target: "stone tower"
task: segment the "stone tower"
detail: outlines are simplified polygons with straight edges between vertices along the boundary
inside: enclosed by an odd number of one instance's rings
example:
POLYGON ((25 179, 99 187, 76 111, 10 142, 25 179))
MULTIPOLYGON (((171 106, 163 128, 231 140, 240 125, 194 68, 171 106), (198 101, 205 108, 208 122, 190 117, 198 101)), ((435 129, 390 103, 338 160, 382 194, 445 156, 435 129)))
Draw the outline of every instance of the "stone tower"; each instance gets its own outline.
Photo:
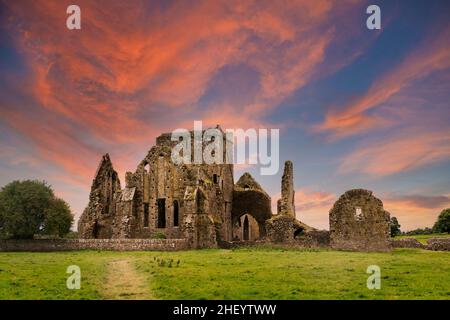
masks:
POLYGON ((281 190, 281 199, 278 200, 277 205, 277 214, 288 215, 295 217, 295 195, 293 177, 293 165, 291 161, 286 161, 285 163, 283 177, 282 175, 281 190))

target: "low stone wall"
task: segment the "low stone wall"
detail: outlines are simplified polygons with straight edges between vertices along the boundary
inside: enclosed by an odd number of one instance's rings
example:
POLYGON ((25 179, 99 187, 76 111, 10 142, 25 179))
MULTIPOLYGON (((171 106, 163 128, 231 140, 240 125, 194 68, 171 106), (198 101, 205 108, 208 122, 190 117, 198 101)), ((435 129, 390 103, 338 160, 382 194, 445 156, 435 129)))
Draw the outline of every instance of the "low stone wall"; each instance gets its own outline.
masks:
POLYGON ((0 240, 0 251, 30 251, 35 252, 58 251, 83 250, 102 250, 125 251, 172 251, 188 249, 188 242, 184 239, 48 239, 40 240, 0 240))
POLYGON ((310 231, 300 236, 299 236, 295 239, 295 243, 303 247, 310 248, 325 247, 329 247, 330 245, 330 235, 329 231, 323 230, 313 230, 315 231, 310 231))
POLYGON ((418 241, 417 239, 413 238, 405 238, 403 239, 395 239, 391 240, 392 246, 395 248, 419 248, 426 249, 426 246, 418 241))
MULTIPOLYGON (((0 252, 11 251, 45 252, 56 251, 85 250, 101 250, 124 251, 173 251, 190 249, 186 239, 48 239, 40 240, 0 240, 0 252)), ((428 244, 424 245, 414 238, 406 238, 404 239, 393 239, 391 242, 393 248, 417 248, 440 251, 450 251, 450 238, 432 238, 428 240, 428 244)), ((283 244, 287 246, 300 247, 328 247, 328 238, 326 234, 319 233, 310 239, 301 239, 283 244)), ((225 242, 221 243, 220 247, 229 249, 238 247, 274 244, 269 241, 240 241, 238 242, 225 242)))
POLYGON ((450 251, 450 238, 431 238, 427 240, 427 244, 428 242, 427 249, 431 250, 446 251, 450 251))
POLYGON ((426 245, 421 243, 415 238, 404 238, 402 239, 395 239, 391 240, 392 246, 395 248, 417 248, 430 250, 441 251, 450 251, 450 238, 432 238, 428 239, 426 245))

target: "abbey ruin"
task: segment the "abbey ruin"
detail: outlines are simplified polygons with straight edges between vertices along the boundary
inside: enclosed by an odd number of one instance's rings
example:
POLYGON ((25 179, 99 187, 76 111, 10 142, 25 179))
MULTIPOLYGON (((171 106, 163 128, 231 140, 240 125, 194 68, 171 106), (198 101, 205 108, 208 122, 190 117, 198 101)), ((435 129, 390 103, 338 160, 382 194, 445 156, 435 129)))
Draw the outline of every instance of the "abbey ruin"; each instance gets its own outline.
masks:
POLYGON ((171 134, 165 133, 156 138, 156 142, 134 172, 127 172, 125 176, 125 184, 123 188, 108 154, 104 155, 101 160, 92 183, 88 206, 81 215, 78 224, 79 237, 83 239, 147 239, 153 237, 163 237, 171 239, 186 239, 190 248, 207 248, 224 246, 234 243, 261 241, 309 246, 331 246, 335 248, 363 250, 390 250, 389 221, 389 213, 383 210, 381 201, 373 197, 370 191, 360 190, 348 191, 338 200, 330 212, 330 232, 318 230, 299 221, 296 216, 293 171, 293 165, 290 160, 285 163, 281 186, 281 197, 277 203, 277 215, 272 213, 270 197, 249 173, 244 173, 234 184, 233 171, 233 164, 174 164, 171 158, 171 152, 175 142, 171 140, 171 134))

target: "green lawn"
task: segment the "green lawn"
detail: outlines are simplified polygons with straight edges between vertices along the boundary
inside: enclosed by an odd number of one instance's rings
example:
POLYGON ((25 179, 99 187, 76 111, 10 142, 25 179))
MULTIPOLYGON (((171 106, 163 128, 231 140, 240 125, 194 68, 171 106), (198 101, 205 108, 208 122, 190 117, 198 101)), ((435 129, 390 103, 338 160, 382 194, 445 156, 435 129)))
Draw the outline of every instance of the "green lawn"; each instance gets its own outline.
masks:
POLYGON ((322 250, 313 251, 287 250, 272 248, 252 248, 232 250, 207 250, 172 252, 107 252, 87 251, 43 253, 0 253, 0 299, 87 299, 149 297, 161 299, 450 299, 450 253, 415 249, 397 249, 389 253, 369 253, 322 250), (82 275, 81 290, 70 290, 66 288, 66 267, 73 264, 80 266, 82 275), (381 290, 369 290, 366 286, 367 275, 366 270, 369 265, 378 265, 381 269, 381 290), (130 290, 140 291, 135 296, 130 290))
POLYGON ((394 239, 414 238, 420 242, 424 244, 427 244, 427 240, 431 238, 445 238, 450 237, 450 234, 446 233, 441 233, 437 234, 432 234, 414 235, 403 235, 395 237, 394 239))

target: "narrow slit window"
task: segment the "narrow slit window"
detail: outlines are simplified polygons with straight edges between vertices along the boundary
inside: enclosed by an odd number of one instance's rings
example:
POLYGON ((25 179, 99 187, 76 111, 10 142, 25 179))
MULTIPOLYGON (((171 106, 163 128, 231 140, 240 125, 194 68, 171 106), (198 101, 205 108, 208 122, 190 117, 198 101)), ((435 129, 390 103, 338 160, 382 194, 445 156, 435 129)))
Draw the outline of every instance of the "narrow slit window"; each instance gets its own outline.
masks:
POLYGON ((173 203, 173 225, 175 226, 179 226, 179 205, 177 200, 176 199, 173 203))
POLYGON ((159 199, 157 199, 158 217, 158 222, 157 227, 160 228, 165 228, 166 226, 166 220, 165 203, 165 199, 163 198, 159 199))
POLYGON ((144 227, 148 227, 149 225, 149 205, 148 203, 144 203, 144 227))
POLYGON ((360 218, 362 215, 362 208, 360 207, 356 207, 356 210, 355 211, 356 217, 360 218))

